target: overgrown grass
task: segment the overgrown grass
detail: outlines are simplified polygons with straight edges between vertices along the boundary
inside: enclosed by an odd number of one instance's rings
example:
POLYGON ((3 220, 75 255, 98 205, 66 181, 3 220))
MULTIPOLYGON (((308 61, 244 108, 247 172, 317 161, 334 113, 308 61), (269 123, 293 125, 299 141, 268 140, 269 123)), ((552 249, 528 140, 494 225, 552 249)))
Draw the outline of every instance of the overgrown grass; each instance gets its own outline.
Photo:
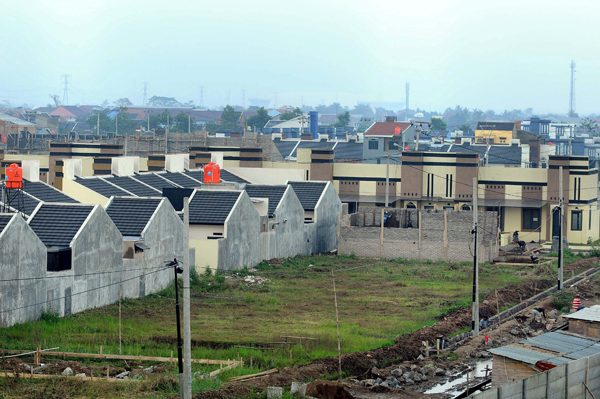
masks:
MULTIPOLYGON (((472 286, 472 265, 468 263, 452 263, 396 259, 392 260, 360 259, 350 256, 293 257, 277 264, 261 263, 254 271, 246 269, 236 272, 240 276, 255 274, 270 279, 270 284, 248 286, 238 278, 232 279, 221 273, 192 274, 192 358, 229 359, 243 358, 247 365, 221 374, 221 382, 228 377, 256 372, 273 367, 284 367, 305 364, 317 358, 337 355, 337 340, 331 271, 335 274, 343 352, 347 353, 366 350, 392 343, 395 337, 434 323, 441 314, 470 305, 470 294, 472 286), (289 349, 276 351, 271 360, 271 352, 236 347, 259 347, 262 342, 280 342, 284 336, 313 337, 316 341, 304 340, 289 349)), ((0 341, 5 349, 31 349, 40 345, 44 348, 57 347, 62 351, 98 353, 101 345, 104 353, 118 353, 118 305, 88 311, 62 318, 47 314, 40 320, 0 330, 0 341)), ((174 285, 159 293, 137 300, 127 300, 122 303, 122 354, 169 357, 176 354, 174 285)), ((480 268, 480 297, 508 285, 519 283, 533 276, 533 270, 525 267, 517 274, 514 267, 483 264, 480 268)), ((219 381, 199 380, 193 383, 195 391, 213 389, 220 385, 219 381)), ((194 371, 210 372, 218 367, 194 365, 194 371)))

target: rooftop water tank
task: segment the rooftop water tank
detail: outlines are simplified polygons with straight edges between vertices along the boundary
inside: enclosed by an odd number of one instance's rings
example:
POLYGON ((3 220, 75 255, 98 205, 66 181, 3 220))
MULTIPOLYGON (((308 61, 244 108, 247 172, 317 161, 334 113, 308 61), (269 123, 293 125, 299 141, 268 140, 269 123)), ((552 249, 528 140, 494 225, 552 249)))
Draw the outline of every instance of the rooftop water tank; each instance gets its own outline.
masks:
POLYGON ((5 173, 6 177, 6 187, 16 189, 23 189, 23 177, 22 168, 18 164, 14 163, 7 168, 5 173))

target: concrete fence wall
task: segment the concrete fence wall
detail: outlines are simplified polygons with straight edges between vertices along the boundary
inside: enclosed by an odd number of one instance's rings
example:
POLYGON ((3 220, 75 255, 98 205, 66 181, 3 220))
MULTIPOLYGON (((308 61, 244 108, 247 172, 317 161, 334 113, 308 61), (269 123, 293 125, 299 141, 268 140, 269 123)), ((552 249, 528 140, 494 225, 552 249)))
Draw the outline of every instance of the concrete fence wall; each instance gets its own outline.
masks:
MULTIPOLYGON (((471 211, 396 209, 390 209, 394 214, 391 219, 393 228, 381 226, 381 216, 382 208, 361 208, 357 213, 344 216, 340 224, 340 232, 338 252, 345 255, 353 254, 360 257, 381 258, 407 258, 450 261, 471 261, 473 257, 472 213, 471 211)), ((496 213, 479 211, 478 258, 480 262, 490 261, 498 255, 498 226, 496 213)))
POLYGON ((545 398, 554 399, 568 398, 573 399, 593 399, 591 395, 584 386, 584 382, 596 397, 600 394, 600 353, 589 357, 580 359, 561 365, 542 373, 537 374, 521 380, 514 381, 508 384, 490 389, 469 397, 475 399, 541 399, 545 398))

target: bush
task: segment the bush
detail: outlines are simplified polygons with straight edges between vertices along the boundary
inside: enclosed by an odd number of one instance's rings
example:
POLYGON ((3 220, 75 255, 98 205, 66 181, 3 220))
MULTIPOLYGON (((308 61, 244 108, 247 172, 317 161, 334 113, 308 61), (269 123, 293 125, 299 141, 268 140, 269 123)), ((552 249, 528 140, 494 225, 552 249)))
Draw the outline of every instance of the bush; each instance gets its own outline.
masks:
POLYGON ((562 310, 566 308, 570 309, 574 296, 573 294, 568 292, 563 291, 557 293, 553 295, 554 297, 552 301, 552 305, 558 310, 562 310))
POLYGON ((58 312, 48 311, 43 311, 41 315, 40 320, 41 320, 50 324, 53 324, 59 321, 60 319, 58 312))

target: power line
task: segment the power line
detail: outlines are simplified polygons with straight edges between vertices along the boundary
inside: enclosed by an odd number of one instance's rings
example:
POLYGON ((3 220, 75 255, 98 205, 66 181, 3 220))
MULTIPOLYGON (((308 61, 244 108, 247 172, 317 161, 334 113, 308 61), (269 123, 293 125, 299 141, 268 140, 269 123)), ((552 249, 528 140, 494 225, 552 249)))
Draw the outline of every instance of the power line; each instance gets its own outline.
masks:
POLYGON ((97 272, 81 274, 62 275, 54 276, 33 277, 27 278, 4 279, 0 279, 0 282, 10 282, 23 281, 40 280, 56 278, 67 278, 87 276, 96 275, 117 273, 134 271, 147 270, 155 270, 160 268, 142 269, 144 268, 137 268, 133 269, 123 269, 111 271, 97 272))

